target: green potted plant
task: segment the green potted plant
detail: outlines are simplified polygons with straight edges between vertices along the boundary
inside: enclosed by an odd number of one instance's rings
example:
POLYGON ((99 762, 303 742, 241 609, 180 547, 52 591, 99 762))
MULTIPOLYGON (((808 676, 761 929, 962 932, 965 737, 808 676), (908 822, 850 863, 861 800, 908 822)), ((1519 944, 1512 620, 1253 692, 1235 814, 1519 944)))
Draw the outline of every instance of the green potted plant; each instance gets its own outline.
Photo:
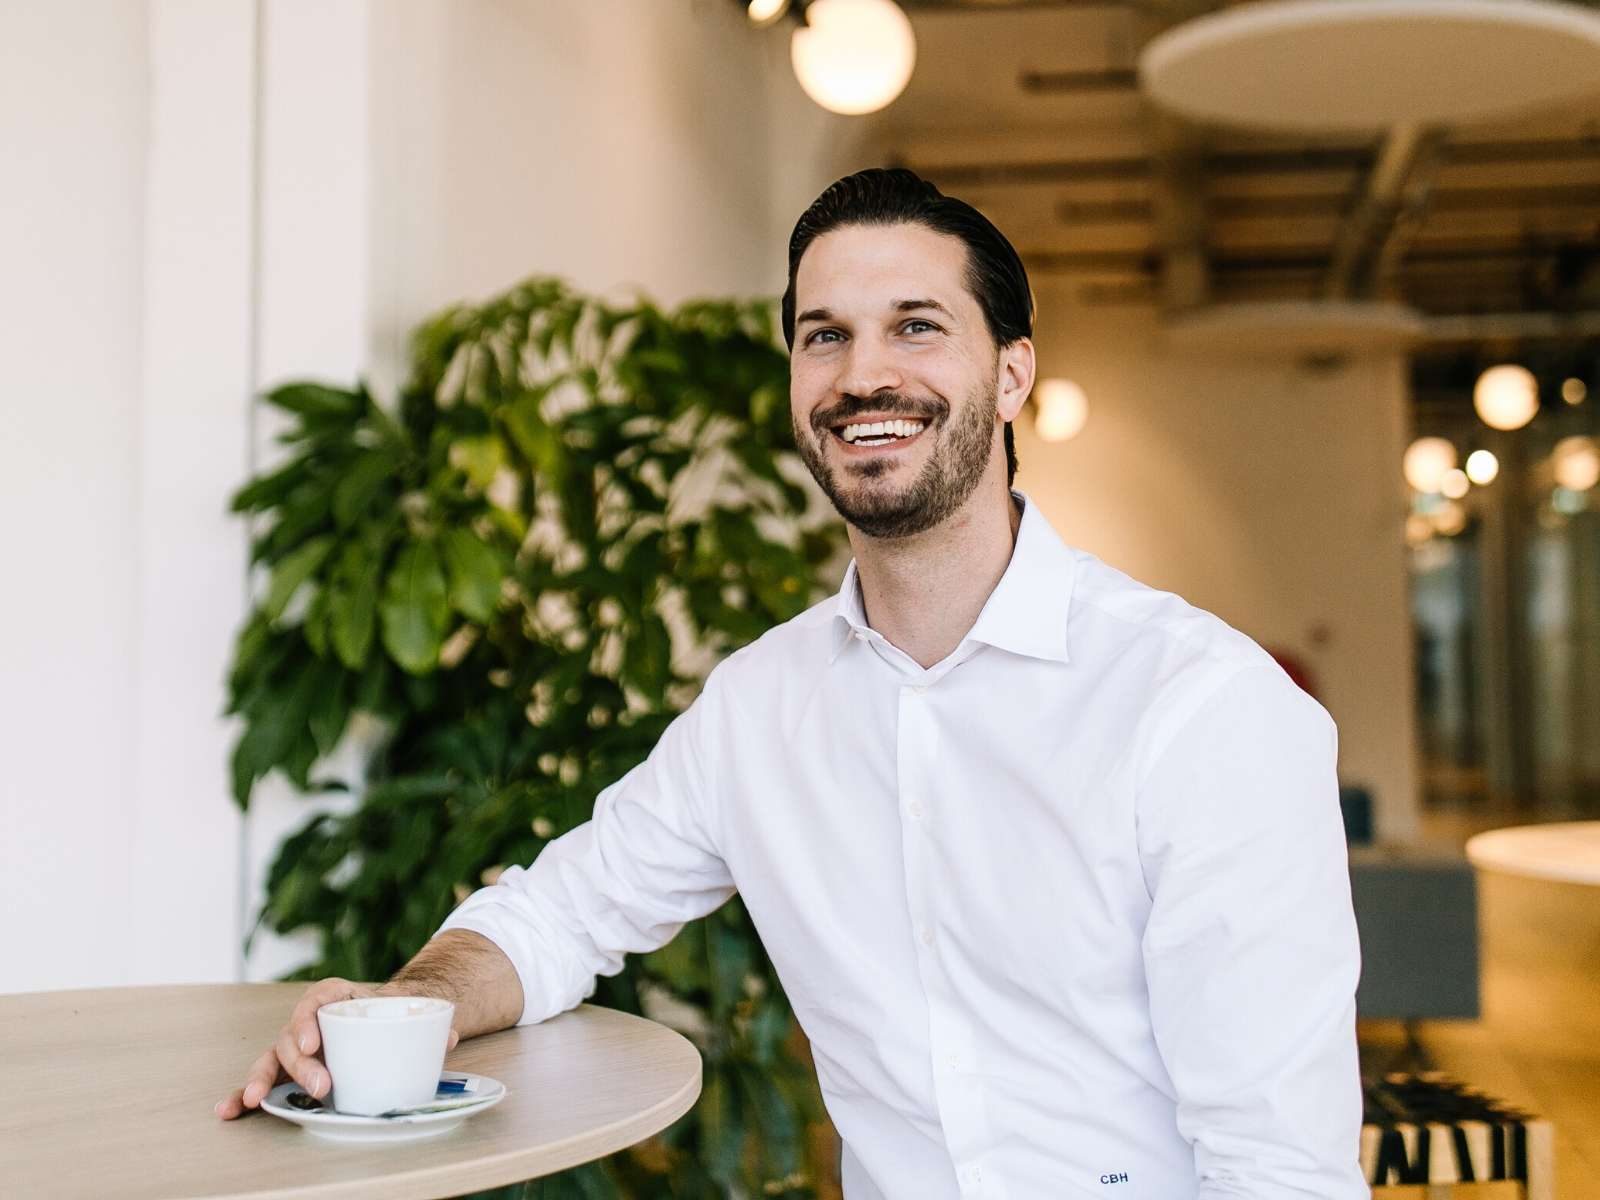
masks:
MULTIPOLYGON (((235 800, 244 807, 261 777, 280 770, 300 792, 354 791, 347 810, 315 814, 278 849, 257 927, 317 933, 321 954, 293 977, 384 978, 419 949, 459 899, 589 816, 595 795, 642 759, 718 658, 821 598, 843 531, 817 507, 791 443, 786 364, 767 303, 696 302, 667 313, 644 301, 616 306, 537 277, 480 306, 444 310, 415 333, 410 377, 392 413, 364 389, 292 382, 264 398, 291 416, 285 461, 238 491, 233 510, 257 519, 251 557, 271 578, 236 639, 227 710, 242 722, 231 764, 235 800), (332 778, 324 761, 356 724, 382 734, 361 739, 362 779, 332 778)), ((528 1196, 810 1196, 817 1175, 805 1131, 826 1119, 792 1014, 738 898, 599 985, 594 1001, 637 1013, 666 998, 688 1013, 705 1061, 704 1093, 695 1110, 644 1147, 527 1187, 528 1196)))

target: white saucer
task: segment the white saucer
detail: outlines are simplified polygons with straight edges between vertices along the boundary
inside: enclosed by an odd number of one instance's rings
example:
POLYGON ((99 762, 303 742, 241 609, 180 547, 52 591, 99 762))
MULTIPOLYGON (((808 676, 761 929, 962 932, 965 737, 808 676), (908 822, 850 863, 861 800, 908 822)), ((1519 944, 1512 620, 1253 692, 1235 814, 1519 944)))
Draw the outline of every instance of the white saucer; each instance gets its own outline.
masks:
POLYGON ((261 1103, 262 1110, 299 1125, 314 1135, 331 1140, 356 1143, 409 1141, 442 1135, 462 1124, 467 1118, 494 1106, 506 1096, 507 1090, 501 1082, 489 1077, 457 1072, 443 1072, 440 1083, 458 1083, 464 1085, 466 1091, 458 1093, 442 1091, 433 1103, 420 1110, 409 1111, 391 1116, 362 1116, 339 1113, 327 1108, 302 1109, 291 1106, 288 1101, 289 1094, 305 1091, 292 1081, 277 1085, 261 1103))

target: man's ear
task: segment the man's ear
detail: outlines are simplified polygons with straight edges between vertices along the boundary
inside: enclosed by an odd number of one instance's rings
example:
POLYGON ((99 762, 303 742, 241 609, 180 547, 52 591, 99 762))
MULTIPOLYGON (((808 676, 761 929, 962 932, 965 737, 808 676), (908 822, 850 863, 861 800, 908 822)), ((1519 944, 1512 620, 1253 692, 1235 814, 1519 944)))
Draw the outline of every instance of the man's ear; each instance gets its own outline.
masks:
POLYGON ((1011 422, 1017 417, 1031 392, 1034 381, 1036 364, 1034 346, 1029 338, 1023 337, 1002 348, 999 353, 997 408, 998 415, 1004 422, 1011 422))

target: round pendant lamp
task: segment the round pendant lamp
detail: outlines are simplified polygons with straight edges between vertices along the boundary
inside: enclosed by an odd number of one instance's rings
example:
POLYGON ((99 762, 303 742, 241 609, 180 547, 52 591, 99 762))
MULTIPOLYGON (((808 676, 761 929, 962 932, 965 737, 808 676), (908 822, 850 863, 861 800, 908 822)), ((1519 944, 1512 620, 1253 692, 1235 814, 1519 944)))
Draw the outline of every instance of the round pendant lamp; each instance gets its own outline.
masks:
POLYGON ((903 91, 912 74, 916 57, 915 37, 909 19, 893 0, 815 0, 805 9, 805 24, 794 31, 791 42, 791 61, 797 79, 808 96, 824 108, 842 115, 859 115, 883 109, 903 91))
POLYGON ((1138 59, 1141 88, 1157 103, 1198 122, 1295 132, 1371 132, 1406 123, 1455 124, 1503 118, 1527 110, 1600 94, 1600 12, 1557 0, 1267 0, 1226 9, 1176 26, 1148 42, 1138 59))
POLYGON ((1528 369, 1517 364, 1502 364, 1488 368, 1481 374, 1474 387, 1474 408, 1481 420, 1490 427, 1504 431, 1517 430, 1528 424, 1538 412, 1539 403, 1537 379, 1528 369))

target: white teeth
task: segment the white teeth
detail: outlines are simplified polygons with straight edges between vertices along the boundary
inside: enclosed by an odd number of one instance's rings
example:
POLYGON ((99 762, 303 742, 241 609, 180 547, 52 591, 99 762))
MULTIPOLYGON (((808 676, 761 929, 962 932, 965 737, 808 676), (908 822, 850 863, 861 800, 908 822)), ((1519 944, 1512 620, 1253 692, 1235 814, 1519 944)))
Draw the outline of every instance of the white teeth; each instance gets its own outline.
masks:
POLYGON ((857 442, 864 439, 901 438, 911 437, 923 430, 925 426, 923 422, 906 420, 893 420, 882 422, 852 424, 845 426, 841 432, 841 437, 848 442, 857 442))

